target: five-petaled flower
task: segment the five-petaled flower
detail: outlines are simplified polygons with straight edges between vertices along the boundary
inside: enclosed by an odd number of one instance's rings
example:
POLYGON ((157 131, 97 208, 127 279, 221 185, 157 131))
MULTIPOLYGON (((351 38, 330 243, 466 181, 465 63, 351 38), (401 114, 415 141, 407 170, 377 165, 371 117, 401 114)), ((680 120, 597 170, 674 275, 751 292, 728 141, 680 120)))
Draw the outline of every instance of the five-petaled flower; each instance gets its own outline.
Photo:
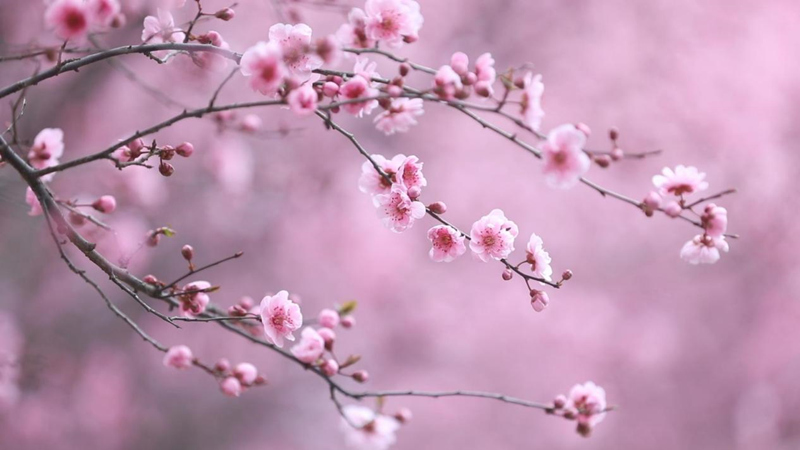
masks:
POLYGON ((494 209, 488 215, 484 216, 472 225, 470 247, 475 257, 485 262, 494 259, 499 260, 508 257, 514 249, 514 241, 518 234, 518 227, 514 222, 507 219, 501 209, 494 209))
POLYGON ((265 296, 262 300, 260 306, 260 315, 266 336, 275 346, 282 348, 284 343, 284 339, 291 341, 295 340, 293 332, 299 329, 302 325, 303 319, 302 314, 298 305, 288 298, 288 292, 283 290, 272 296, 265 296))

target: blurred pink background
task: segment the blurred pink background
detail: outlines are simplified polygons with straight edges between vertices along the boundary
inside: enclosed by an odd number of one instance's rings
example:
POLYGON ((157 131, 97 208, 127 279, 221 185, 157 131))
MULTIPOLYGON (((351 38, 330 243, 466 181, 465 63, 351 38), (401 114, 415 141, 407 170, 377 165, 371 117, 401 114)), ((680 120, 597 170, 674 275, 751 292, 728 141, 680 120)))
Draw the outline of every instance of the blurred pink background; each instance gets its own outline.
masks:
MULTIPOLYGON (((300 295, 307 316, 335 303, 357 298, 357 327, 340 335, 339 349, 364 355, 360 366, 372 374, 366 389, 486 390, 544 402, 587 379, 606 387, 609 403, 620 406, 586 440, 574 433, 574 423, 515 406, 475 399, 390 399, 389 411, 405 405, 414 411, 414 422, 400 430, 395 448, 800 449, 800 262, 796 212, 800 97, 800 4, 794 1, 499 1, 421 0, 425 22, 419 43, 401 49, 415 61, 438 68, 458 49, 473 57, 491 50, 500 70, 531 61, 546 85, 544 131, 565 122, 585 121, 594 131, 590 146, 606 150, 605 129, 619 126, 624 150, 666 150, 660 157, 592 169, 588 178, 638 199, 651 190, 650 178, 665 166, 694 165, 706 172, 711 192, 737 187, 741 193, 719 202, 729 209, 730 231, 743 235, 715 266, 694 267, 680 261, 678 251, 696 230, 661 216, 649 219, 635 209, 582 187, 557 192, 544 185, 537 160, 456 112, 431 104, 413 132, 386 138, 367 119, 337 118, 375 154, 415 153, 425 164, 425 201, 445 200, 449 219, 462 228, 497 207, 520 226, 517 260, 531 231, 542 236, 557 271, 572 269, 576 276, 560 291, 550 291, 551 305, 542 314, 533 313, 521 281, 502 282, 499 266, 464 257, 451 264, 434 264, 428 259, 427 218, 402 235, 381 227, 369 198, 356 189, 362 158, 341 135, 326 131, 315 117, 299 120, 283 109, 257 110, 267 129, 300 128, 283 137, 219 133, 210 119, 186 121, 156 136, 161 143, 194 142, 195 157, 178 161, 170 179, 137 167, 120 173, 102 161, 58 176, 52 186, 61 197, 90 199, 109 192, 117 196, 121 208, 107 219, 118 231, 119 246, 133 248, 147 229, 169 224, 179 235, 137 255, 132 270, 170 280, 184 271, 179 248, 189 242, 204 263, 244 249, 245 257, 199 276, 223 287, 211 300, 223 306, 283 289, 300 295)), ((204 360, 254 361, 272 383, 231 400, 201 371, 178 372, 161 366, 161 356, 110 314, 100 298, 60 262, 41 218, 28 218, 22 180, 8 167, 0 170, 0 365, 0 413, 0 449, 78 448, 343 449, 338 416, 323 382, 270 352, 230 335, 214 324, 186 324, 178 331, 147 315, 120 292, 106 285, 114 300, 166 345, 187 344, 204 360)), ((104 63, 32 88, 20 130, 28 140, 46 126, 65 130, 65 160, 103 149, 117 139, 176 114, 104 63)), ((138 55, 120 59, 148 83, 187 105, 203 106, 225 73, 203 73, 184 58, 164 67, 138 55)), ((10 55, 27 43, 56 44, 42 24, 43 5, 27 0, 0 1, 1 53, 10 55)), ((202 26, 219 31, 237 52, 266 37, 269 26, 278 20, 269 1, 241 0, 234 21, 202 26)), ((128 26, 101 39, 109 45, 138 42, 142 18, 156 9, 146 0, 126 2, 128 26)), ((334 32, 344 17, 337 9, 297 7, 317 36, 334 32)), ((259 99, 238 76, 222 91, 223 102, 259 99)), ((31 63, 0 64, 0 86, 32 74, 31 63)), ((229 5, 227 1, 202 0, 208 11, 229 5)), ((187 21, 195 10, 189 5, 178 14, 187 21)), ((384 76, 395 69, 381 61, 384 76)), ((101 244, 113 252, 114 238, 101 244)), ((4 102, 0 118, 10 117, 4 102)))

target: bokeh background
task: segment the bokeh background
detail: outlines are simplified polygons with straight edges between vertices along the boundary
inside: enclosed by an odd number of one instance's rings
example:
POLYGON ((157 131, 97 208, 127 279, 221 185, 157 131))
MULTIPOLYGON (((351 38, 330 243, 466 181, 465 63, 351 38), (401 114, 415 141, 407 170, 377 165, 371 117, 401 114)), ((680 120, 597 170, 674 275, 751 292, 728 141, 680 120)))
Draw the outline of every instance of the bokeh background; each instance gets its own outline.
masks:
MULTIPOLYGON (((800 5, 795 1, 693 1, 421 0, 425 22, 419 42, 401 50, 416 61, 438 67, 457 49, 474 57, 491 50, 501 69, 529 62, 545 77, 544 129, 579 120, 593 127, 592 148, 607 149, 606 129, 620 127, 622 148, 631 151, 666 150, 660 157, 591 169, 591 179, 640 199, 651 189, 650 177, 666 165, 693 164, 705 171, 712 191, 736 187, 740 194, 720 202, 729 209, 730 231, 743 235, 717 265, 694 267, 677 258, 680 247, 696 230, 662 216, 648 219, 641 212, 582 187, 557 192, 544 185, 537 160, 455 112, 431 104, 413 133, 386 138, 367 119, 339 118, 374 154, 418 154, 429 182, 422 198, 447 202, 449 219, 464 229, 493 208, 500 208, 521 227, 518 255, 531 231, 542 235, 557 272, 569 268, 576 274, 542 314, 533 313, 521 281, 502 282, 499 267, 465 257, 450 264, 434 264, 427 258, 426 219, 401 235, 382 228, 368 197, 356 189, 362 159, 340 135, 325 131, 316 118, 298 120, 286 110, 259 110, 266 131, 256 136, 218 129, 211 119, 186 121, 156 136, 161 143, 194 142, 195 157, 177 162, 173 178, 135 167, 120 173, 102 162, 57 176, 52 188, 63 198, 91 199, 108 192, 117 196, 121 208, 107 219, 117 236, 96 236, 110 254, 134 250, 146 230, 167 224, 179 232, 156 248, 139 251, 130 268, 171 280, 185 270, 178 249, 189 242, 205 262, 245 249, 245 257, 200 276, 223 287, 211 300, 223 306, 285 288, 301 297, 306 315, 350 298, 359 300, 356 328, 339 332, 338 351, 359 353, 372 377, 367 389, 475 389, 545 401, 588 379, 605 386, 610 404, 618 405, 588 440, 574 434, 572 423, 512 405, 473 399, 391 399, 386 409, 408 406, 415 420, 400 431, 396 448, 800 449, 800 268, 797 202, 800 162, 798 116, 800 109, 800 5)), ((60 262, 41 218, 27 217, 23 183, 9 167, 0 169, 0 352, 0 448, 343 449, 338 416, 323 382, 274 354, 231 336, 213 324, 188 324, 177 331, 143 312, 110 286, 113 299, 165 344, 187 344, 204 360, 252 361, 269 377, 270 386, 249 391, 239 399, 225 398, 207 375, 196 370, 180 372, 162 367, 161 356, 110 314, 99 297, 60 262)), ((65 129, 65 160, 97 151, 129 133, 172 115, 181 108, 154 97, 108 64, 98 64, 32 88, 20 130, 30 140, 44 126, 65 129)), ((162 67, 141 56, 120 59, 137 77, 181 104, 203 106, 225 72, 203 72, 184 58, 162 67)), ((42 26, 43 4, 27 0, 0 0, 1 53, 10 54, 30 44, 57 44, 42 26)), ((266 36, 278 16, 269 0, 240 0, 235 21, 201 26, 218 31, 239 52, 266 36)), ((99 39, 108 45, 139 41, 141 19, 156 7, 143 0, 124 2, 129 26, 99 39)), ((334 32, 345 16, 338 7, 296 5, 295 11, 320 35, 334 32)), ((0 64, 0 86, 29 75, 36 67, 29 62, 0 64)), ((223 102, 258 98, 238 76, 222 91, 223 102)), ((202 0, 208 11, 228 5, 225 1, 202 0)), ((182 22, 194 13, 189 5, 177 15, 182 22)), ((381 62, 386 76, 395 69, 381 62)))

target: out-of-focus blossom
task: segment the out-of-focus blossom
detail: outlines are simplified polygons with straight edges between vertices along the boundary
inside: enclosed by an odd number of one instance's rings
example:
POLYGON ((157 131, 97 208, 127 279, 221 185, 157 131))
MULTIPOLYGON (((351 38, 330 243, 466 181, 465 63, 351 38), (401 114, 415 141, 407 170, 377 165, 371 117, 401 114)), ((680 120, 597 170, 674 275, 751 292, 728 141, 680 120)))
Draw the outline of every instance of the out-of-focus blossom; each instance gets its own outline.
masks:
MULTIPOLYGON (((57 128, 45 128, 38 133, 28 154, 28 160, 31 166, 37 169, 42 169, 55 166, 59 164, 59 159, 63 154, 64 148, 63 137, 64 135, 62 130, 57 128)), ((43 181, 47 182, 51 181, 55 174, 53 173, 42 177, 43 181)))
POLYGON ((685 243, 680 252, 680 257, 691 264, 712 264, 718 261, 720 257, 720 250, 726 252, 729 250, 729 245, 722 235, 715 237, 705 234, 695 236, 692 240, 685 243))
POLYGON ((350 48, 361 48, 363 49, 375 47, 375 40, 369 37, 366 31, 367 14, 361 9, 357 8, 353 8, 348 15, 348 23, 341 25, 336 34, 343 46, 350 48))
POLYGON ((527 262, 531 264, 531 269, 534 276, 550 281, 551 281, 553 271, 550 265, 551 261, 551 258, 547 251, 544 250, 543 245, 543 239, 534 233, 531 236, 527 244, 527 262))
MULTIPOLYGON (((205 51, 192 54, 192 61, 199 67, 204 69, 218 72, 225 68, 228 63, 228 59, 222 55, 211 52, 205 51)), ((225 41, 219 33, 215 31, 210 31, 201 37, 203 38, 197 40, 201 43, 207 43, 225 50, 230 48, 229 44, 225 41)))
POLYGON ((282 54, 280 46, 274 42, 258 42, 255 46, 251 47, 245 51, 241 59, 240 66, 241 73, 247 78, 251 88, 265 95, 275 95, 283 82, 286 71, 284 66, 282 54))
POLYGON ((180 309, 184 316, 189 317, 193 317, 202 314, 211 300, 206 292, 198 292, 210 288, 211 284, 206 281, 197 281, 186 284, 182 290, 187 293, 183 294, 179 297, 180 303, 180 309))
POLYGON ((295 340, 293 333, 302 326, 303 319, 299 305, 290 300, 287 291, 283 290, 272 296, 265 296, 262 300, 260 314, 267 339, 277 347, 282 348, 284 343, 284 339, 291 341, 295 340))
POLYGON ((402 154, 398 154, 391 159, 386 159, 381 155, 373 154, 371 157, 375 162, 389 177, 391 182, 387 180, 377 172, 370 161, 367 161, 362 164, 362 173, 359 179, 358 183, 360 191, 366 193, 373 195, 390 193, 393 182, 396 181, 396 175, 404 161, 406 160, 406 156, 402 154))
POLYGON ((370 114, 378 105, 378 101, 374 98, 379 95, 379 91, 373 87, 368 79, 362 76, 355 76, 343 84, 340 88, 339 92, 343 101, 352 101, 341 106, 343 110, 357 117, 361 117, 365 114, 370 114), (362 101, 353 101, 362 98, 367 99, 362 101))
POLYGON ((160 3, 163 8, 168 9, 176 9, 181 8, 186 5, 186 0, 160 0, 160 3))
POLYGON ((115 16, 119 14, 122 9, 118 0, 88 0, 86 6, 89 12, 91 22, 94 27, 101 28, 105 28, 110 26, 115 16))
POLYGON ((419 4, 412 0, 367 0, 365 5, 366 19, 366 32, 370 39, 382 42, 392 48, 399 48, 406 39, 417 40, 423 21, 419 4))
POLYGON ((430 258, 435 262, 450 262, 459 256, 466 252, 465 238, 460 232, 449 226, 440 225, 432 227, 428 232, 426 237, 432 242, 432 247, 429 252, 430 258))
POLYGON ((496 70, 494 66, 495 61, 490 53, 484 53, 477 58, 475 65, 477 80, 475 87, 476 92, 480 95, 487 97, 491 96, 494 93, 493 86, 496 80, 496 70))
POLYGON ((223 393, 227 396, 232 397, 239 397, 243 389, 240 381, 235 377, 231 376, 227 377, 220 382, 220 388, 223 393))
POLYGON ((546 308, 549 303, 549 297, 547 293, 543 291, 539 290, 531 290, 531 305, 535 312, 542 312, 546 308))
POLYGON ((326 376, 331 377, 337 374, 339 370, 339 365, 337 361, 333 359, 327 359, 320 365, 320 369, 326 376))
POLYGON ((395 418, 376 413, 369 408, 357 405, 345 405, 343 409, 342 428, 348 448, 355 450, 386 450, 396 442, 395 432, 400 428, 400 423, 395 418))
POLYGON ((564 124, 550 131, 546 141, 542 146, 543 155, 545 163, 543 171, 547 182, 551 187, 565 189, 574 186, 579 180, 581 176, 587 172, 591 164, 590 159, 583 150, 586 142, 586 135, 571 124, 564 124))
POLYGON ((397 98, 392 100, 390 108, 376 116, 374 120, 377 129, 383 132, 387 135, 391 135, 397 132, 407 132, 411 126, 417 124, 416 116, 421 116, 424 112, 422 99, 397 98))
POLYGON ((538 75, 535 76, 531 73, 527 73, 524 79, 521 101, 521 113, 524 123, 533 130, 538 130, 545 114, 541 106, 541 98, 544 91, 544 85, 541 80, 542 76, 538 75))
POLYGON ((90 12, 86 4, 80 0, 55 0, 47 9, 45 13, 45 22, 48 28, 53 29, 57 37, 66 40, 72 39, 77 40, 83 39, 89 32, 91 17, 90 12))
POLYGON ((318 316, 318 321, 319 325, 323 327, 332 329, 339 325, 340 318, 338 312, 332 309, 323 309, 318 316))
POLYGON ((305 363, 310 364, 318 360, 324 352, 325 348, 325 341, 316 330, 311 327, 305 327, 302 332, 300 341, 292 347, 291 352, 297 359, 305 363))
POLYGON ((727 225, 728 221, 726 208, 718 206, 712 203, 707 205, 701 217, 701 221, 707 235, 716 238, 723 236, 727 229, 727 225))
POLYGON ((182 42, 186 35, 178 28, 175 27, 174 19, 171 13, 167 10, 157 9, 157 16, 147 16, 143 21, 144 27, 142 34, 142 41, 147 43, 154 44, 172 42, 182 42))
POLYGON ((413 226, 415 221, 425 216, 426 212, 424 204, 418 201, 411 200, 408 195, 406 188, 399 183, 393 183, 391 190, 388 194, 380 194, 375 196, 375 203, 378 208, 378 214, 382 219, 382 223, 388 228, 395 232, 401 232, 413 226))
POLYGON ((662 175, 655 175, 652 179, 653 183, 659 190, 662 196, 673 195, 678 196, 690 194, 708 189, 708 183, 704 181, 706 174, 699 172, 697 168, 692 166, 677 165, 674 170, 666 167, 662 171, 662 175))
POLYGON ((377 71, 377 62, 373 61, 366 57, 360 56, 356 58, 356 61, 353 68, 353 73, 360 76, 364 77, 366 80, 370 81, 377 78, 380 78, 380 74, 377 71))
POLYGON ((252 385, 256 380, 258 376, 258 371, 256 367, 250 363, 244 362, 236 365, 233 371, 234 376, 240 381, 242 385, 248 386, 252 385))
POLYGON ((25 200, 30 208, 28 215, 33 216, 38 216, 43 214, 43 209, 41 204, 33 191, 30 187, 26 188, 25 200))
POLYGON ((314 113, 317 107, 318 97, 317 91, 309 84, 305 84, 291 91, 287 97, 287 102, 291 111, 300 116, 307 116, 314 113))
POLYGON ((442 65, 435 75, 434 80, 434 91, 438 96, 444 100, 451 100, 455 97, 456 93, 463 88, 461 77, 448 65, 442 65))
POLYGON ((485 262, 494 259, 499 260, 507 257, 514 249, 514 241, 518 234, 518 227, 514 222, 507 219, 501 209, 494 209, 488 215, 484 216, 473 224, 470 232, 472 239, 469 245, 471 250, 476 257, 485 262))
POLYGON ((179 369, 186 369, 192 366, 194 357, 190 347, 183 345, 178 345, 169 348, 163 359, 164 366, 179 369))
POLYGON ((280 48, 284 63, 293 76, 302 82, 307 80, 311 77, 312 71, 319 68, 322 64, 322 59, 311 51, 311 40, 312 30, 308 25, 300 23, 295 25, 287 24, 276 24, 269 28, 269 41, 277 44, 280 48))
POLYGON ((601 387, 590 381, 583 384, 577 384, 571 389, 567 398, 566 408, 576 412, 579 425, 589 426, 589 430, 598 424, 605 418, 606 400, 605 390, 601 387))

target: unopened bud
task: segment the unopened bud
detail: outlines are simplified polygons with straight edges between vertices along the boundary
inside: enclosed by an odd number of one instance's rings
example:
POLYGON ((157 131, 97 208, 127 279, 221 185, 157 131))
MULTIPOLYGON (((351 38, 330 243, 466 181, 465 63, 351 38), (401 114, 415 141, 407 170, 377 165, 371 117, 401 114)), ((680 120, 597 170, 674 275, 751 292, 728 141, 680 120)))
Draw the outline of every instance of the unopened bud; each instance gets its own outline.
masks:
POLYGON ((220 359, 220 360, 216 362, 214 366, 214 370, 220 373, 226 374, 230 371, 231 367, 230 363, 227 359, 223 358, 220 359))
POLYGON ((175 154, 175 151, 174 147, 170 146, 165 146, 161 148, 160 153, 160 158, 163 160, 172 160, 175 154))
POLYGON ((224 21, 228 21, 232 20, 235 16, 235 12, 233 9, 229 8, 225 8, 221 10, 220 10, 215 13, 215 17, 224 21))
POLYGON ((394 98, 398 98, 402 96, 403 92, 403 91, 402 87, 393 84, 393 85, 388 86, 387 91, 390 97, 394 98))
POLYGON ((399 67, 399 74, 404 77, 408 75, 412 69, 412 67, 407 63, 401 63, 399 67))
POLYGON ((184 258, 188 261, 192 260, 194 256, 194 252, 193 248, 189 245, 184 245, 181 250, 181 253, 184 258))
POLYGON ((581 122, 574 125, 580 131, 584 133, 587 137, 591 135, 591 130, 589 126, 584 123, 581 122))
POLYGON ((599 156, 595 156, 594 160, 596 164, 602 168, 608 168, 611 162, 611 157, 608 155, 597 155, 599 156))
POLYGON ((428 208, 432 213, 439 214, 444 214, 447 210, 446 206, 444 202, 439 201, 433 203, 428 206, 428 208))
POLYGON ((125 15, 121 13, 119 13, 114 15, 110 23, 111 28, 118 29, 123 27, 126 25, 127 19, 125 15))
POLYGON ((560 395, 556 396, 553 402, 553 407, 556 409, 561 409, 565 407, 567 400, 565 396, 563 395, 560 395))
POLYGON ((103 213, 108 214, 112 212, 116 209, 116 200, 113 196, 109 195, 102 196, 93 203, 92 202, 92 207, 96 210, 103 213))
POLYGON ((394 417, 397 421, 403 424, 410 422, 413 416, 412 412, 407 408, 401 408, 395 413, 394 417))
POLYGON ((664 213, 671 218, 675 218, 681 215, 682 208, 676 201, 671 201, 665 205, 663 209, 664 213))
POLYGON ((339 85, 332 81, 328 81, 323 84, 322 92, 324 96, 331 98, 335 97, 339 91, 339 85))
POLYGON ((562 280, 570 280, 573 276, 573 272, 570 270, 565 270, 562 274, 562 280))
POLYGON ((171 176, 174 172, 174 168, 170 163, 164 162, 162 161, 159 166, 159 171, 163 176, 167 177, 171 176))
POLYGON ((194 150, 193 144, 192 144, 188 142, 182 142, 175 150, 177 154, 183 157, 189 157, 193 154, 194 150))
POLYGON ((617 128, 616 127, 612 127, 609 131, 609 137, 612 141, 616 141, 617 140, 619 136, 619 132, 617 128))
POLYGON ((157 278, 154 275, 150 274, 148 275, 147 275, 143 278, 143 282, 150 284, 157 284, 158 282, 157 278))
POLYGON ((334 359, 329 359, 324 361, 324 362, 320 367, 321 370, 326 376, 331 377, 338 373, 339 369, 339 365, 334 359))
POLYGON ((621 160, 624 156, 624 154, 623 150, 617 147, 616 147, 611 151, 610 155, 612 159, 612 160, 617 161, 621 160))
POLYGON ((349 329, 355 326, 356 322, 355 318, 353 316, 349 315, 348 316, 342 317, 340 322, 342 327, 349 329))
POLYGON ((360 370, 353 373, 352 378, 356 381, 360 383, 364 383, 364 382, 368 381, 369 377, 368 372, 363 370, 360 370))
POLYGON ((412 186, 412 187, 408 189, 407 193, 409 198, 412 200, 416 200, 421 194, 421 189, 417 186, 412 186))
POLYGON ((512 271, 508 269, 505 269, 502 274, 502 279, 506 281, 508 281, 512 279, 513 275, 512 271))

